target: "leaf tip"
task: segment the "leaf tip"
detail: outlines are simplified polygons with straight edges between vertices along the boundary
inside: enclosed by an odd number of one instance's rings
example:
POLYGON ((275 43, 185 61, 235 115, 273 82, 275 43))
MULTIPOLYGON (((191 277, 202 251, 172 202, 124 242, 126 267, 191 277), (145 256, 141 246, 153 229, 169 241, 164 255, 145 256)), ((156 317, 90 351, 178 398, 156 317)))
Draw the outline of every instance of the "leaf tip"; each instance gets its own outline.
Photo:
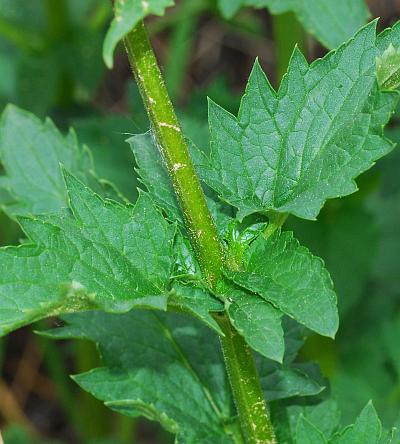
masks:
POLYGON ((112 70, 114 65, 113 56, 113 52, 107 51, 103 51, 103 60, 107 68, 111 70, 111 68, 112 70))

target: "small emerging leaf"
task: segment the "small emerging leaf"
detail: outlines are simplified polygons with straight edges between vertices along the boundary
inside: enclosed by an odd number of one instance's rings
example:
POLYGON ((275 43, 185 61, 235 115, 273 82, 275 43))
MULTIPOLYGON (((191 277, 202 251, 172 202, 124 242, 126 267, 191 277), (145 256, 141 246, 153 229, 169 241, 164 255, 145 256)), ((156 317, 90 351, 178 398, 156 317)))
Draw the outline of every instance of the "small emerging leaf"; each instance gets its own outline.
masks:
POLYGON ((382 89, 390 90, 398 88, 400 85, 400 50, 395 48, 392 43, 391 43, 385 51, 382 56, 377 58, 377 77, 379 85, 382 89))

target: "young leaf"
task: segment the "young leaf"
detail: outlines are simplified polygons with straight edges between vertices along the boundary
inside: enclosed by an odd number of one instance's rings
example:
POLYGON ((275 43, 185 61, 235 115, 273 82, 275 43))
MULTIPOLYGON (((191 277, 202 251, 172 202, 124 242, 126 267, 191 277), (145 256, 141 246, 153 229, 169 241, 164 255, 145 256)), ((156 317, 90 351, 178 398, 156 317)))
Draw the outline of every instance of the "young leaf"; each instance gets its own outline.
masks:
POLYGON ((334 2, 330 0, 225 0, 219 0, 219 6, 224 16, 228 18, 232 17, 241 6, 252 6, 258 8, 267 7, 272 14, 279 14, 291 11, 295 13, 298 19, 309 33, 313 35, 324 45, 330 49, 335 48, 352 36, 360 27, 364 25, 370 15, 364 0, 338 0, 334 2))
POLYGON ((8 247, 0 249, 0 334, 5 333, 44 317, 62 313, 98 308, 111 311, 126 311, 137 305, 152 306, 165 309, 169 281, 174 263, 173 256, 173 243, 175 227, 167 223, 146 194, 142 194, 134 207, 121 205, 113 201, 103 200, 71 175, 65 174, 69 197, 71 214, 34 218, 20 218, 19 222, 31 241, 18 247, 8 247))
POLYGON ((400 37, 400 20, 391 28, 386 29, 377 37, 377 44, 379 51, 377 59, 377 75, 378 81, 381 87, 384 88, 394 89, 399 87, 399 59, 400 37))
POLYGON ((106 64, 111 69, 113 65, 113 55, 115 48, 119 41, 123 39, 136 25, 141 20, 151 14, 159 15, 160 16, 164 14, 166 8, 174 5, 174 0, 116 0, 114 5, 115 11, 115 16, 106 35, 103 48, 103 57, 106 64))
POLYGON ((360 30, 348 43, 309 66, 299 50, 294 51, 287 74, 276 94, 257 61, 254 66, 237 118, 210 101, 209 118, 212 142, 210 158, 204 156, 198 167, 203 180, 226 201, 239 208, 238 219, 252 213, 273 210, 281 213, 288 212, 305 219, 315 219, 326 199, 347 195, 357 190, 354 179, 373 165, 375 161, 390 151, 394 145, 383 137, 382 127, 387 123, 398 100, 397 92, 380 92, 376 83, 376 59, 377 52, 374 22, 360 30))
POLYGON ((112 409, 129 416, 141 415, 158 422, 169 431, 177 435, 177 442, 219 444, 233 444, 233 440, 224 429, 224 424, 233 421, 232 417, 230 391, 217 338, 207 329, 181 315, 165 315, 141 311, 133 311, 123 315, 112 315, 99 312, 77 314, 66 317, 70 325, 50 332, 51 336, 62 338, 86 338, 98 343, 104 366, 74 377, 78 384, 112 409))
POLYGON ((377 75, 379 86, 384 89, 397 89, 400 85, 400 50, 395 48, 392 43, 391 43, 381 56, 377 58, 377 75))
POLYGON ((323 434, 307 419, 302 415, 300 415, 297 425, 296 436, 296 444, 328 444, 323 434))
POLYGON ((201 271, 200 266, 196 258, 191 244, 188 238, 184 237, 178 230, 175 240, 174 251, 175 249, 176 259, 175 276, 181 277, 184 282, 186 278, 190 282, 194 281, 201 282, 203 281, 203 277, 201 271))
POLYGON ((282 362, 284 353, 284 345, 283 330, 281 324, 281 313, 269 303, 261 298, 242 289, 236 288, 232 285, 227 293, 226 309, 232 324, 236 329, 245 339, 250 346, 264 356, 278 362, 282 362))
POLYGON ((347 427, 339 434, 334 436, 330 442, 330 444, 378 444, 381 436, 382 430, 381 423, 373 406, 370 402, 363 410, 354 425, 347 427))
POLYGON ((322 335, 334 337, 338 327, 338 317, 335 294, 330 276, 321 259, 314 256, 304 247, 300 246, 298 242, 290 232, 276 232, 266 240, 262 235, 258 237, 249 248, 247 252, 245 272, 234 272, 226 270, 225 274, 236 283, 259 295, 283 312, 312 330, 322 335))

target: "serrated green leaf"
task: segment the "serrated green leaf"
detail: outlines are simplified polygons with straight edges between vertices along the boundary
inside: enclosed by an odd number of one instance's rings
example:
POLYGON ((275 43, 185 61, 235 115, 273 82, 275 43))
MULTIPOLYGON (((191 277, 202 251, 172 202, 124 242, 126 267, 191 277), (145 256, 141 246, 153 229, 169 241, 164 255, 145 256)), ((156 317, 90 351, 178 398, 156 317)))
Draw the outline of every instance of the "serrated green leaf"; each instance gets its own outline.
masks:
POLYGON ((281 213, 288 212, 305 219, 315 219, 326 199, 347 195, 357 190, 355 178, 373 165, 375 161, 386 154, 393 148, 393 144, 383 137, 382 127, 387 123, 398 100, 397 92, 379 92, 375 75, 378 50, 376 45, 375 24, 371 23, 360 31, 349 42, 309 66, 299 50, 294 51, 287 74, 277 94, 271 86, 257 61, 254 67, 237 118, 210 101, 209 116, 211 136, 211 154, 197 165, 201 178, 226 201, 239 208, 238 219, 252 213, 273 210, 281 213))
POLYGON ((248 344, 255 350, 264 356, 275 361, 282 362, 284 353, 284 345, 283 330, 281 324, 282 313, 275 309, 272 305, 261 298, 244 290, 232 286, 226 294, 226 309, 232 324, 235 328, 245 339, 248 344))
POLYGON ((20 218, 19 222, 31 241, 18 247, 7 247, 0 250, 0 330, 2 334, 41 318, 62 313, 99 308, 111 311, 126 311, 137 305, 166 307, 168 286, 174 263, 173 254, 173 243, 175 227, 167 223, 146 194, 140 196, 135 206, 125 206, 111 200, 103 200, 71 175, 66 173, 65 178, 68 190, 71 214, 32 218, 20 218))
POLYGON ((0 160, 5 170, 5 175, 0 177, 0 191, 8 195, 1 198, 0 203, 9 215, 19 215, 52 213, 68 207, 67 192, 60 168, 60 164, 86 184, 102 195, 118 196, 108 184, 100 182, 95 175, 93 161, 88 148, 79 146, 75 133, 71 130, 67 136, 63 136, 49 118, 43 122, 32 114, 9 104, 2 116, 0 126, 0 160))
POLYGON ((346 428, 339 434, 334 436, 329 442, 331 444, 378 444, 381 436, 382 430, 381 423, 373 406, 370 402, 363 410, 353 425, 346 428))
POLYGON ((309 33, 313 35, 323 44, 328 48, 335 48, 353 35, 360 27, 364 25, 370 15, 364 0, 338 0, 334 2, 330 0, 225 0, 219 0, 219 6, 224 16, 228 18, 232 17, 241 6, 252 6, 258 8, 267 7, 272 14, 279 14, 291 11, 295 13, 298 19, 309 33))
POLYGON ((323 434, 307 419, 302 415, 300 415, 297 425, 296 432, 296 444, 328 444, 323 434))
POLYGON ((103 57, 106 64, 111 69, 113 65, 113 55, 115 48, 119 41, 123 39, 136 25, 141 20, 151 14, 159 15, 160 16, 164 14, 166 8, 174 5, 174 0, 116 0, 114 6, 115 12, 115 16, 106 35, 103 47, 103 57))
POLYGON ((248 248, 244 272, 225 271, 226 275, 236 283, 258 294, 286 314, 312 330, 320 334, 333 337, 338 329, 338 317, 335 294, 330 276, 321 259, 314 256, 304 247, 300 246, 298 242, 290 232, 277 232, 267 239, 261 236, 248 248))
POLYGON ((177 435, 178 442, 190 443, 231 444, 235 441, 224 431, 224 424, 232 420, 230 391, 217 338, 208 329, 181 315, 164 315, 141 311, 133 311, 124 315, 113 315, 97 312, 67 316, 69 325, 63 328, 54 330, 51 336, 68 338, 75 337, 89 339, 98 343, 104 366, 74 377, 76 382, 112 409, 129 416, 141 415, 161 423, 164 428, 177 435), (111 342, 110 337, 119 339, 111 342))
POLYGON ((377 45, 379 49, 379 55, 382 56, 386 49, 392 44, 396 48, 400 48, 400 21, 397 21, 392 27, 386 28, 383 32, 378 35, 377 41, 377 45))
POLYGON ((221 301, 217 299, 204 290, 186 285, 175 283, 168 297, 168 306, 173 309, 177 309, 186 311, 198 318, 211 328, 215 330, 218 334, 224 335, 221 329, 210 313, 211 312, 219 312, 224 311, 224 307, 221 301))

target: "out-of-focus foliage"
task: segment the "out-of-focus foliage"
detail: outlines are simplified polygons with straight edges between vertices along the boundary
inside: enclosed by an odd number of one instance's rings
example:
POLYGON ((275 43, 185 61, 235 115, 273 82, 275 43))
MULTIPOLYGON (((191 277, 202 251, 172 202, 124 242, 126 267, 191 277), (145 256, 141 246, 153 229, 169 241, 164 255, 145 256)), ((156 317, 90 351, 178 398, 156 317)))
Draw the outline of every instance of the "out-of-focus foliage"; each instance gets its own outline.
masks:
POLYGON ((23 0, 1 0, 0 5, 0 59, 1 63, 0 90, 0 103, 12 102, 30 110, 41 116, 46 115, 52 107, 84 103, 90 99, 98 86, 104 71, 104 66, 101 59, 101 52, 103 36, 102 31, 104 25, 111 13, 111 4, 106 0, 86 0, 82 2, 75 0, 36 0, 28 3, 23 0))
POLYGON ((279 14, 286 13, 290 11, 294 12, 307 31, 316 37, 322 44, 331 49, 336 47, 345 41, 350 37, 366 22, 370 15, 364 0, 293 0, 217 0, 223 15, 229 18, 233 16, 241 6, 250 6, 258 8, 268 7, 272 14, 279 14))

